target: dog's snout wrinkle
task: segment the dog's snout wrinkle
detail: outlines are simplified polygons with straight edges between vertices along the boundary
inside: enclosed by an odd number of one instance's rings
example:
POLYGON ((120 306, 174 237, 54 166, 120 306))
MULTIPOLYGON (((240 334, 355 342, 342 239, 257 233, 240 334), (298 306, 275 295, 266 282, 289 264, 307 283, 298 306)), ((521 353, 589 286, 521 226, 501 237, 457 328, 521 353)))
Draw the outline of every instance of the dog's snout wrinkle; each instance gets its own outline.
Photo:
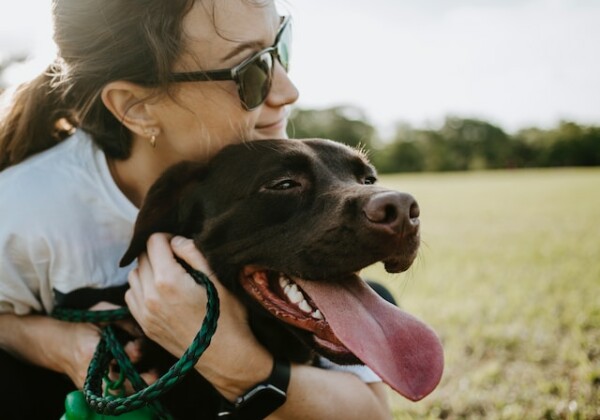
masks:
POLYGON ((390 230, 395 233, 408 234, 416 233, 419 225, 419 220, 420 210, 417 202, 411 195, 394 191, 387 191, 378 193, 370 197, 364 206, 363 211, 366 218, 374 227, 390 230))

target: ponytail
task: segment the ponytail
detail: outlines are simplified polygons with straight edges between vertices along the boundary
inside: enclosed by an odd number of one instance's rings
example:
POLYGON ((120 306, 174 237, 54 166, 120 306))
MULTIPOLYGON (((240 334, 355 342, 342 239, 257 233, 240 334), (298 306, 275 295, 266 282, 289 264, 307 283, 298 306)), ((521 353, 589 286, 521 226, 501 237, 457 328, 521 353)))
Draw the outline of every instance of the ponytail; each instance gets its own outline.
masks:
POLYGON ((54 146, 68 136, 77 125, 77 119, 72 109, 65 105, 65 98, 60 89, 53 84, 56 65, 52 64, 44 73, 32 80, 19 86, 14 93, 7 106, 0 114, 0 171, 20 162, 32 155, 54 146))
POLYGON ((11 98, 10 104, 4 110, 0 109, 0 171, 59 143, 77 128, 86 132, 108 157, 115 159, 125 159, 130 156, 132 147, 132 134, 104 105, 101 99, 102 88, 111 81, 122 80, 143 84, 153 80, 157 93, 168 93, 171 85, 168 77, 173 64, 186 48, 182 38, 184 18, 194 5, 196 0, 146 0, 142 2, 127 0, 53 0, 54 40, 58 48, 58 58, 46 71, 35 79, 19 87, 11 98))

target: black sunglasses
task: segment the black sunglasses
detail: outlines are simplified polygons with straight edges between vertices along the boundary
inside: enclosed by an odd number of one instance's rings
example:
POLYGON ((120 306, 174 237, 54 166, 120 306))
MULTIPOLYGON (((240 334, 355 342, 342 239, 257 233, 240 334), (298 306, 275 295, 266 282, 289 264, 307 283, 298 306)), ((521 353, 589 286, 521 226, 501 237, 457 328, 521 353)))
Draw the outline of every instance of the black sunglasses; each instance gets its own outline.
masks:
POLYGON ((266 100, 272 85, 275 64, 275 60, 278 60, 287 73, 289 66, 290 50, 292 37, 290 16, 285 16, 283 20, 273 45, 255 54, 233 68, 204 71, 185 72, 171 73, 170 82, 224 81, 231 80, 236 82, 240 99, 244 108, 249 111, 258 107, 266 100))

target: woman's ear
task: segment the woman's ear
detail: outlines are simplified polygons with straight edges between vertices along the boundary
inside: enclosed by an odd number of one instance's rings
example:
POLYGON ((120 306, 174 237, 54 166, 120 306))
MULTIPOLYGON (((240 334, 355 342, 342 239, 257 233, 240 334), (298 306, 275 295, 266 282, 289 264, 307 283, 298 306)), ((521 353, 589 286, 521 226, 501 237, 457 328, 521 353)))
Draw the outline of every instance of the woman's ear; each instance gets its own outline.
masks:
POLYGON ((141 136, 147 136, 148 126, 157 126, 158 122, 149 110, 147 101, 152 94, 148 89, 134 83, 125 81, 114 81, 107 84, 103 89, 101 94, 101 98, 104 104, 111 113, 124 125, 131 131, 141 136))

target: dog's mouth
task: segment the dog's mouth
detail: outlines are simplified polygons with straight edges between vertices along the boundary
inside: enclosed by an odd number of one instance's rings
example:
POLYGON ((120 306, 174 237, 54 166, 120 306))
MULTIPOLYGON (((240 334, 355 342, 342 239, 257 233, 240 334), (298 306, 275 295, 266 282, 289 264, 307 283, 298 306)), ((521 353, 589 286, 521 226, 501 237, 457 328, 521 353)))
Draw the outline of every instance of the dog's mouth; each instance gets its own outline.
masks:
POLYGON ((241 275, 241 283, 246 292, 274 316, 288 324, 312 333, 314 341, 313 346, 318 352, 336 362, 345 364, 365 363, 389 385, 401 394, 414 401, 420 400, 434 389, 440 381, 443 368, 443 354, 441 344, 436 334, 424 323, 381 298, 357 275, 352 273, 332 281, 311 281, 254 266, 246 266, 241 275))
POLYGON ((241 283, 247 293, 251 296, 273 315, 283 322, 309 332, 313 335, 313 347, 321 354, 336 362, 345 364, 362 363, 335 335, 321 311, 310 297, 291 277, 283 273, 262 269, 252 266, 247 266, 244 270, 241 283))

